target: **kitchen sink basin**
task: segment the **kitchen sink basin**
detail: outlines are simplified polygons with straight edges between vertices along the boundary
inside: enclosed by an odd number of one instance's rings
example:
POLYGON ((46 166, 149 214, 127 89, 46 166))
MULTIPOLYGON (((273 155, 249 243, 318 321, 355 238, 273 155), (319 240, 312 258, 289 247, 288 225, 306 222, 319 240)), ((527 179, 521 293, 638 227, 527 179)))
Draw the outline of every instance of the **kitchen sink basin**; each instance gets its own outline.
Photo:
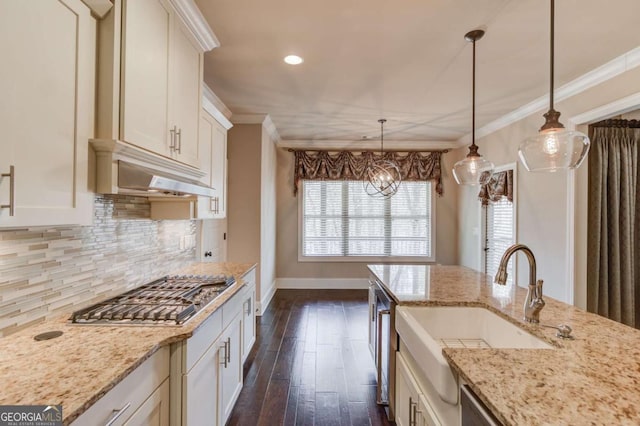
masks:
POLYGON ((396 329, 402 340, 424 374, 428 378, 443 400, 451 404, 457 404, 458 396, 458 386, 455 378, 442 353, 443 347, 470 348, 554 349, 550 345, 490 311, 479 307, 415 307, 399 306, 396 310, 396 329))

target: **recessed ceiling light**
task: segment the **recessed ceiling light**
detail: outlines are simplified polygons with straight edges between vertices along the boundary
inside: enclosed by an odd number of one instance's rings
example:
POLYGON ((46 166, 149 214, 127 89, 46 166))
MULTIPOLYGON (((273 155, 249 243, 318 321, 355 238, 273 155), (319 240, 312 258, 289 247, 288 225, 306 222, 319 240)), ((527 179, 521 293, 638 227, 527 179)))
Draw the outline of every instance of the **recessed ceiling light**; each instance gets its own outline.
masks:
POLYGON ((297 65, 302 63, 305 61, 300 56, 294 55, 289 55, 284 58, 284 62, 291 65, 297 65))

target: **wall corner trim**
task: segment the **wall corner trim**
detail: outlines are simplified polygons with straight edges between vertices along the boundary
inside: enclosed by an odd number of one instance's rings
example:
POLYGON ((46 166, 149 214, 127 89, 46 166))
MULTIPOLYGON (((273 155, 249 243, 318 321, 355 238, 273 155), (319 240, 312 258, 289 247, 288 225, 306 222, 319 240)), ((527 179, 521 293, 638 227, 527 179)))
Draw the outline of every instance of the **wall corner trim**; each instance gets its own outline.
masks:
POLYGON ((259 302, 258 311, 258 316, 262 316, 268 307, 272 300, 274 296, 277 289, 277 285, 276 280, 274 280, 268 290, 266 294, 262 295, 261 293, 261 298, 259 302))
POLYGON ((261 124, 265 130, 269 135, 271 140, 277 145, 280 140, 280 136, 275 125, 272 120, 269 114, 239 114, 232 116, 232 122, 235 124, 261 124))

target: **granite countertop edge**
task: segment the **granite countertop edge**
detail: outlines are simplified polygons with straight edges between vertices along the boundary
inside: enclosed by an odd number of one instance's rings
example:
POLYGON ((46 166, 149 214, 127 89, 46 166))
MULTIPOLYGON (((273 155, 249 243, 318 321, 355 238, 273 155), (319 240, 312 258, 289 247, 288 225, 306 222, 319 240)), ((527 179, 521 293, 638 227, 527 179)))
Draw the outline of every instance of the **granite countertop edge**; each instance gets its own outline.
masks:
POLYGON ((608 424, 635 425, 640 417, 640 331, 544 295, 546 305, 541 314, 541 324, 526 323, 523 318, 523 307, 527 291, 514 285, 507 296, 504 288, 492 283, 491 277, 466 267, 434 265, 368 265, 369 270, 399 306, 469 306, 486 308, 525 331, 552 345, 555 349, 468 349, 444 348, 442 352, 452 371, 465 381, 492 413, 506 426, 549 424, 550 420, 555 425, 572 425, 578 419, 588 420, 590 424, 608 424), (565 340, 556 336, 556 330, 540 326, 567 324, 573 328, 574 340, 565 340), (427 276, 417 274, 424 269, 427 276))
MULTIPOLYGON (((182 326, 145 326, 85 325, 71 324, 68 320, 70 312, 57 316, 8 336, 0 338, 0 390, 0 405, 41 404, 61 404, 63 408, 63 424, 70 424, 147 360, 161 348, 190 338, 209 317, 244 287, 245 283, 242 277, 258 265, 254 263, 203 263, 195 262, 175 272, 177 274, 214 274, 221 273, 233 275, 236 281, 218 297, 182 326), (126 352, 110 357, 105 357, 104 361, 122 364, 114 373, 91 385, 92 389, 82 389, 69 402, 65 395, 73 392, 74 383, 67 383, 64 377, 57 380, 53 377, 46 379, 54 388, 56 383, 66 383, 58 390, 47 393, 41 390, 13 384, 13 390, 6 391, 12 387, 11 378, 29 374, 30 366, 37 362, 39 356, 32 353, 35 345, 21 354, 20 348, 33 341, 33 336, 49 329, 63 330, 71 339, 82 340, 81 345, 91 344, 91 337, 97 341, 104 338, 104 333, 113 333, 117 330, 119 341, 128 342, 143 333, 145 341, 136 351, 133 357, 126 356, 126 352), (20 355, 24 355, 30 361, 28 365, 20 364, 20 355), (19 392, 18 402, 14 399, 19 392), (36 400, 30 399, 30 392, 36 400), (114 359, 115 356, 126 359, 114 359)), ((42 351, 42 361, 52 369, 57 365, 48 359, 48 351, 42 351)), ((115 349, 116 343, 100 346, 115 349)), ((86 380, 84 374, 77 374, 76 378, 86 380)), ((36 387, 38 379, 29 381, 36 387)), ((78 368, 83 368, 82 361, 78 368)))

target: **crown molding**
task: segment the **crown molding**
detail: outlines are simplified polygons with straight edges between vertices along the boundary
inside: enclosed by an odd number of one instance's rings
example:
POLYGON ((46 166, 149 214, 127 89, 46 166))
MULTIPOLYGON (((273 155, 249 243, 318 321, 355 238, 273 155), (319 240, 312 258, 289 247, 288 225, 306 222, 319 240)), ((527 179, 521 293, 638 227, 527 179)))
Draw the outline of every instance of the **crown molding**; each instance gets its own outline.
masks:
MULTIPOLYGON (((556 102, 570 98, 626 72, 640 66, 640 47, 633 49, 622 55, 588 72, 555 90, 554 95, 556 102)), ((531 102, 499 118, 476 130, 476 137, 481 138, 497 131, 544 109, 548 107, 549 98, 549 94, 545 94, 531 102)), ((468 134, 458 140, 458 146, 463 146, 468 144, 471 140, 470 134, 468 134)))
POLYGON ((216 119, 225 129, 229 130, 233 125, 229 119, 232 113, 226 106, 204 82, 203 84, 202 105, 203 109, 216 119))
POLYGON ((640 106, 640 92, 637 93, 596 108, 570 118, 570 121, 578 125, 591 123, 597 121, 603 120, 615 115, 622 114, 635 110, 640 106))
POLYGON ((206 52, 211 50, 220 46, 220 42, 215 35, 204 17, 193 0, 169 0, 174 9, 177 13, 198 44, 202 52, 206 52))
POLYGON ((102 19, 111 9, 113 7, 113 3, 109 0, 82 0, 83 3, 91 10, 93 15, 97 17, 98 19, 102 19))
MULTIPOLYGON (((320 150, 337 151, 341 150, 358 151, 374 151, 379 150, 380 146, 379 141, 373 140, 359 140, 355 141, 341 140, 280 140, 276 145, 280 148, 285 148, 305 150, 320 150)), ((458 147, 456 141, 411 141, 407 140, 395 141, 385 139, 386 151, 429 151, 454 149, 458 147)))
POLYGON ((275 125, 272 120, 269 114, 241 114, 237 115, 232 115, 232 122, 235 124, 261 124, 266 131, 269 135, 272 141, 277 145, 280 143, 280 136, 275 125))

